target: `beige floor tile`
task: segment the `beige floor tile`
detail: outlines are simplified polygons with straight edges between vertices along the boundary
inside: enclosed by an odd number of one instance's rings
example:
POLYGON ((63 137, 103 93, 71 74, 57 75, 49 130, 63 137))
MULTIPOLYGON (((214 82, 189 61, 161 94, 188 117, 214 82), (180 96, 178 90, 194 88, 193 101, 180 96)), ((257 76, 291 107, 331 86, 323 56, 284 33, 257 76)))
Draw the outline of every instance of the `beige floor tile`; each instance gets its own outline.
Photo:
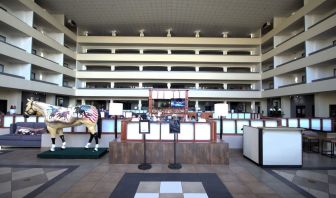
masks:
POLYGON ((276 193, 273 190, 264 184, 259 182, 245 182, 246 186, 254 193, 267 193, 271 194, 272 193, 276 193))
POLYGON ((251 192, 247 186, 246 186, 242 183, 238 181, 234 182, 223 182, 229 191, 230 193, 235 194, 246 194, 250 193, 251 195, 251 192))
POLYGON ((95 186, 97 182, 80 182, 76 184, 71 187, 68 191, 71 192, 90 192, 94 186, 95 186))

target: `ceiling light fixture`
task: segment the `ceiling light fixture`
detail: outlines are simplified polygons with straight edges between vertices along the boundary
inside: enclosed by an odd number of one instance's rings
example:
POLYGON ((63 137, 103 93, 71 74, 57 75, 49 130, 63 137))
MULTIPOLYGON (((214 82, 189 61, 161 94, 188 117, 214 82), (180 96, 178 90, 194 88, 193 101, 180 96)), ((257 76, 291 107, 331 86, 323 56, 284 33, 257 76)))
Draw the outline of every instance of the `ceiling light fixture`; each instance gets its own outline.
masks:
POLYGON ((200 37, 200 33, 201 31, 200 30, 196 30, 195 32, 194 30, 195 36, 196 38, 200 37))
POLYGON ((229 32, 222 32, 223 38, 228 38, 228 36, 229 32))

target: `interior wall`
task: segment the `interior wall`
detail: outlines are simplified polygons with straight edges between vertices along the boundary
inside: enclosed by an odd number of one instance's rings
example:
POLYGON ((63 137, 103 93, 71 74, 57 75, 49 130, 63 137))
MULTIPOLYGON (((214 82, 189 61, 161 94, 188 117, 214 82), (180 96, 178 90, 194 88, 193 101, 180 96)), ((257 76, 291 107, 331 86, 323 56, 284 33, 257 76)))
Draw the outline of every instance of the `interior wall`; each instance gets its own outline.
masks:
POLYGON ((330 92, 326 93, 317 93, 314 95, 315 103, 315 116, 318 117, 329 117, 329 105, 334 104, 332 105, 336 105, 336 92, 330 92))
POLYGON ((291 117, 296 117, 296 107, 299 106, 305 106, 305 116, 308 117, 315 117, 316 115, 314 116, 313 108, 314 102, 314 95, 301 95, 299 96, 291 96, 291 103, 290 105, 291 117))
MULTIPOLYGON (((0 88, 0 100, 7 100, 7 111, 9 111, 11 105, 15 105, 16 107, 16 112, 17 114, 21 114, 21 98, 22 92, 19 90, 10 89, 0 88)), ((5 113, 7 112, 2 112, 5 113)))

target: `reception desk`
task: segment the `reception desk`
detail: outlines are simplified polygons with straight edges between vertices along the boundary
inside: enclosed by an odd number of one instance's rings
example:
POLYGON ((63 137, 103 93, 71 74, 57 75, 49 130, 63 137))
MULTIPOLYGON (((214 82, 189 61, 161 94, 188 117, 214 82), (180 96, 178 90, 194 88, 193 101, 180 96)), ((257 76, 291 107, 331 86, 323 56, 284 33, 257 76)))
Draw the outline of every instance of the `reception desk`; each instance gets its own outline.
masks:
POLYGON ((286 127, 278 128, 256 127, 244 126, 243 145, 243 155, 252 161, 261 166, 287 166, 302 167, 302 128, 290 128, 286 127))

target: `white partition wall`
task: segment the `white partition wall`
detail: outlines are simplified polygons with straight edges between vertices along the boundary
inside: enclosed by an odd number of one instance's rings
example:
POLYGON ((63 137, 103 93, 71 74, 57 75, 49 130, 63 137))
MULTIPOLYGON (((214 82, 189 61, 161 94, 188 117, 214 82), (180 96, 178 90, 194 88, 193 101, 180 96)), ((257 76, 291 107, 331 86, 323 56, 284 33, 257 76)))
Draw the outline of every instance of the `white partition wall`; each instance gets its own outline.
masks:
MULTIPOLYGON (((223 134, 230 134, 235 133, 236 129, 235 131, 235 120, 223 120, 223 134)), ((217 131, 219 131, 218 129, 217 131)))
POLYGON ((238 119, 238 113, 232 113, 231 116, 232 119, 238 119))
POLYGON ((296 118, 290 118, 292 119, 288 119, 288 127, 294 127, 294 128, 298 127, 298 119, 296 118))
POLYGON ((102 122, 102 132, 114 132, 114 120, 107 119, 103 119, 102 122))
POLYGON ((4 127, 10 127, 10 123, 11 125, 13 122, 13 116, 4 116, 4 127))
POLYGON ((161 140, 173 140, 174 138, 174 134, 170 134, 169 131, 169 123, 161 123, 161 140))
MULTIPOLYGON (((15 122, 25 122, 25 118, 22 116, 16 116, 15 118, 15 122)), ((27 118, 27 122, 36 122, 36 117, 34 116, 29 116, 31 117, 27 118)))
POLYGON ((86 131, 86 126, 84 125, 81 125, 73 127, 74 132, 81 132, 85 133, 86 131))
POLYGON ((265 127, 277 127, 277 120, 265 120, 265 127))
POLYGON ((251 120, 251 126, 254 127, 263 127, 263 121, 261 120, 251 120))
POLYGON ((151 140, 160 140, 160 123, 158 122, 150 122, 150 134, 146 134, 146 139, 151 140))
POLYGON ((249 124, 249 120, 237 120, 237 127, 236 132, 239 134, 243 134, 243 127, 245 126, 249 126, 250 122, 249 124))
POLYGON ((72 128, 70 127, 66 128, 63 128, 63 132, 66 133, 72 132, 72 128))
POLYGON ((245 113, 244 115, 244 119, 251 119, 251 113, 245 113))
POLYGON ((254 127, 244 126, 243 131, 244 129, 243 148, 243 155, 248 158, 257 163, 259 163, 259 147, 256 145, 259 145, 259 129, 254 127))
POLYGON ((211 139, 211 128, 210 123, 195 123, 195 140, 202 140, 200 141, 205 140, 210 141, 211 139))
POLYGON ((287 125, 287 119, 281 119, 281 126, 286 127, 287 125))
POLYGON ((38 122, 42 122, 41 123, 45 121, 45 118, 43 116, 39 116, 41 117, 38 117, 38 122))
POLYGON ((190 123, 186 122, 188 123, 180 123, 180 129, 181 133, 179 134, 178 135, 178 140, 193 140, 194 138, 194 123, 190 123))
POLYGON ((309 119, 301 118, 299 120, 300 127, 303 128, 309 129, 310 128, 309 123, 309 119))
POLYGON ((262 145, 263 151, 263 165, 278 165, 283 166, 287 165, 294 166, 302 166, 302 140, 301 129, 293 128, 288 128, 286 130, 268 129, 267 128, 263 130, 263 147, 262 145))
MULTIPOLYGON (((26 122, 36 122, 36 116, 30 116, 26 119, 26 122)), ((23 121, 22 122, 24 122, 24 117, 22 115, 23 121)), ((16 117, 16 122, 19 122, 17 121, 17 117, 16 117)), ((21 122, 21 121, 20 122, 21 122)))
POLYGON ((332 120, 330 119, 322 119, 323 129, 321 130, 326 131, 332 131, 332 120))
POLYGON ((321 123, 320 119, 316 119, 314 118, 312 119, 311 120, 311 129, 316 130, 320 130, 321 128, 321 123))
POLYGON ((293 128, 285 127, 279 128, 257 127, 252 127, 244 126, 243 148, 243 152, 244 156, 250 159, 260 165, 265 166, 302 166, 302 134, 300 128, 293 128))
POLYGON ((142 134, 139 133, 139 123, 137 122, 129 122, 127 125, 127 139, 130 140, 142 140, 143 138, 142 134))

